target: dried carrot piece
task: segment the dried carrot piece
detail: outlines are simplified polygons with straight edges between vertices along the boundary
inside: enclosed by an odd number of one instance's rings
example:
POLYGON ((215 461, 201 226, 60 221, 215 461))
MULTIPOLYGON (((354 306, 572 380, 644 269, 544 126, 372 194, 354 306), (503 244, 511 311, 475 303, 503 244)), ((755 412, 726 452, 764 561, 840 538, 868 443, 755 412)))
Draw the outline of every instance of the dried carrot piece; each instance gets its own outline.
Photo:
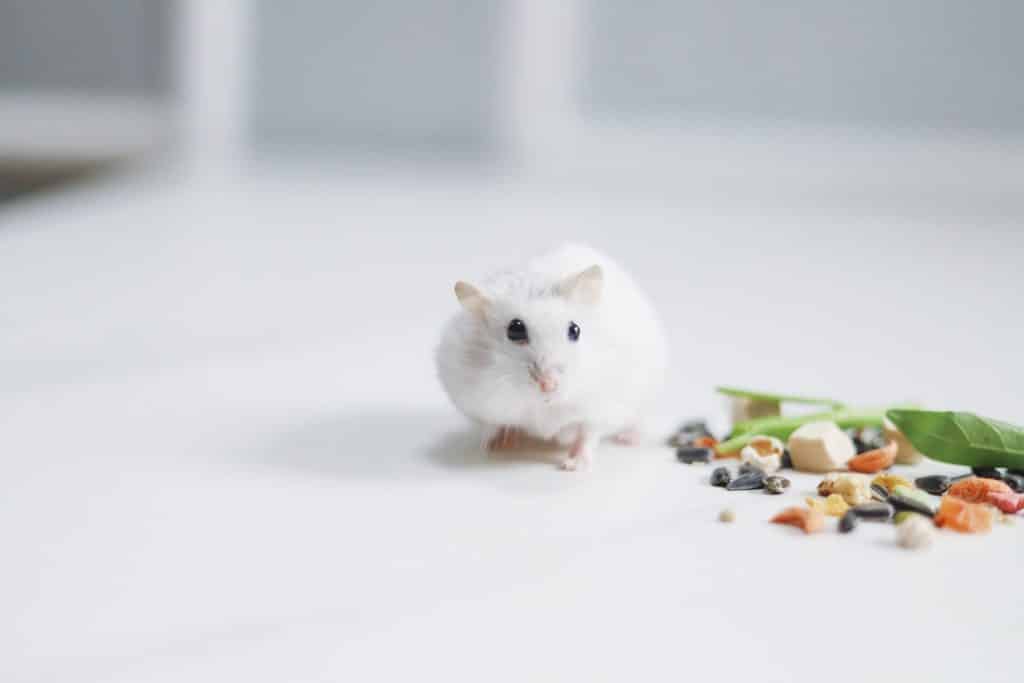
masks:
POLYGON ((986 502, 995 506, 1000 509, 1003 513, 1014 514, 1024 509, 1024 495, 1012 492, 1008 493, 1002 492, 990 491, 986 497, 986 502))
POLYGON ((700 448, 710 448, 714 449, 719 443, 715 438, 708 436, 703 436, 694 440, 693 447, 700 448))
POLYGON ((893 465, 898 449, 898 444, 892 441, 881 448, 865 452, 850 459, 847 463, 847 467, 852 471, 869 474, 878 472, 893 465))
POLYGON ((794 506, 783 510, 774 516, 771 520, 772 523, 793 525, 801 529, 806 533, 812 533, 820 530, 824 524, 824 514, 819 510, 794 506))
POLYGON ((952 483, 946 494, 970 502, 985 502, 989 493, 1013 493, 1012 489, 1005 483, 999 480, 977 477, 972 477, 952 483))
POLYGON ((940 527, 950 528, 965 533, 978 533, 987 532, 991 529, 994 516, 991 508, 983 504, 971 503, 957 497, 946 495, 942 499, 939 509, 934 519, 935 524, 940 527))

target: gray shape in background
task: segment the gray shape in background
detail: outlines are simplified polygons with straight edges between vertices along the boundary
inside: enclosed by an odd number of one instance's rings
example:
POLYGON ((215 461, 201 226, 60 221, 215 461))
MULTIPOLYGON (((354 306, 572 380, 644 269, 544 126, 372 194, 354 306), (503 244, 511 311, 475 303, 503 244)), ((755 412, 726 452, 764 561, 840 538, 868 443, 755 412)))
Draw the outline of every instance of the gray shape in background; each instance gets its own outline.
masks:
POLYGON ((305 0, 284 3, 277 0, 254 0, 250 137, 257 146, 293 146, 311 148, 370 150, 434 156, 475 157, 487 154, 495 136, 493 105, 497 90, 499 12, 505 3, 495 0, 469 3, 447 0, 411 3, 400 0, 305 0))
POLYGON ((581 96, 589 116, 620 118, 642 115, 675 120, 725 118, 735 121, 775 121, 799 124, 1018 132, 1024 129, 1024 45, 1019 36, 1024 22, 1024 3, 1006 0, 968 3, 951 0, 862 0, 842 3, 813 0, 767 3, 751 0, 654 0, 642 4, 624 0, 591 0, 587 5, 587 54, 581 96))
POLYGON ((0 88, 13 91, 32 90, 88 91, 99 94, 127 94, 150 95, 166 93, 170 83, 169 55, 172 3, 164 0, 3 0, 0 4, 0 88))

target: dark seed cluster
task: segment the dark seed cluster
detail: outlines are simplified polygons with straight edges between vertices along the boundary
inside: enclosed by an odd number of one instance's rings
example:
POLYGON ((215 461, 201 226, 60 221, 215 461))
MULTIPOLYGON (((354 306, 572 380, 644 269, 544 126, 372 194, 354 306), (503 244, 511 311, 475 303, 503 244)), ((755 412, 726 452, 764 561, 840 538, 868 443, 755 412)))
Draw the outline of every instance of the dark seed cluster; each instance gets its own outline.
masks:
POLYGON ((677 448, 676 456, 679 461, 685 464, 704 463, 710 463, 715 452, 710 448, 706 448, 687 446, 677 448))
POLYGON ((698 439, 705 438, 714 438, 713 434, 708 427, 706 422, 702 420, 691 420, 683 423, 669 439, 669 445, 678 448, 692 446, 698 439))

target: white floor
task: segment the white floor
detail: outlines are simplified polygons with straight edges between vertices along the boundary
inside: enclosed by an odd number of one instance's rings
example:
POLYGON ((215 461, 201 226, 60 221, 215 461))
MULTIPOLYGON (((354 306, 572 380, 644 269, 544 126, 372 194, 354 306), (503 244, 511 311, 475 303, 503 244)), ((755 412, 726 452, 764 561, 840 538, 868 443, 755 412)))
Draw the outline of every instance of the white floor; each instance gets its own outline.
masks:
POLYGON ((491 177, 376 175, 291 170, 226 181, 146 176, 0 210, 0 540, 0 681, 674 680, 1007 680, 1016 667, 1023 621, 1024 520, 980 538, 943 533, 929 553, 896 548, 891 527, 865 525, 849 538, 830 532, 811 537, 766 523, 771 513, 813 491, 817 478, 796 475, 792 494, 729 493, 707 486, 708 467, 679 465, 667 447, 603 448, 593 470, 569 475, 534 457, 486 459, 447 404, 432 373, 431 354, 441 320, 456 308, 450 286, 559 240, 578 239, 613 252, 651 292, 670 326, 675 358, 662 417, 725 416, 711 386, 725 384, 833 396, 864 405, 910 400, 1023 422, 1022 204, 1016 195, 850 194, 825 200, 709 191, 590 191, 581 186, 514 183, 491 177), (732 527, 715 521, 725 504, 738 512, 732 527))

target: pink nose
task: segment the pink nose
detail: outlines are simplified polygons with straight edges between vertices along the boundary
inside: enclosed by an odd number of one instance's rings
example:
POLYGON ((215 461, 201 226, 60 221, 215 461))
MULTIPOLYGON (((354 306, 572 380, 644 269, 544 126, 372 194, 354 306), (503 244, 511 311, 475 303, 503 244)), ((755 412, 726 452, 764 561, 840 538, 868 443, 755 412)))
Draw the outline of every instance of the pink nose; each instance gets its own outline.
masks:
POLYGON ((536 380, 540 388, 543 393, 550 393, 555 391, 558 387, 558 383, 554 376, 546 374, 543 374, 536 378, 536 380))

